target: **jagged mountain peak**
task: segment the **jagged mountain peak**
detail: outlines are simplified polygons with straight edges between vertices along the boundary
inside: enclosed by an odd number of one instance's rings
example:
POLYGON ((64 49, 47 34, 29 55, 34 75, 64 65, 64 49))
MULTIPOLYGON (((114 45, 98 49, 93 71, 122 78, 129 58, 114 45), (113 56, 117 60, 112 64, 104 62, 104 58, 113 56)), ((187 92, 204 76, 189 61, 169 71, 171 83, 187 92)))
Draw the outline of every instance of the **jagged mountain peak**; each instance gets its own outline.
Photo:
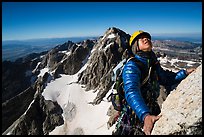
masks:
POLYGON ((81 84, 85 84, 87 90, 93 89, 97 91, 99 91, 98 92, 97 96, 93 102, 95 104, 99 104, 106 94, 112 85, 111 80, 112 74, 112 70, 117 64, 119 62, 124 58, 125 58, 126 54, 124 54, 128 45, 129 34, 127 34, 121 30, 113 27, 107 30, 103 36, 99 38, 98 42, 96 42, 92 51, 92 53, 88 62, 88 66, 87 67, 83 72, 79 74, 79 79, 78 79, 81 84))
POLYGON ((130 35, 123 31, 118 28, 114 27, 109 27, 111 28, 108 28, 105 32, 103 36, 100 40, 102 41, 106 41, 108 39, 113 39, 114 40, 118 38, 119 37, 120 39, 120 36, 123 40, 122 39, 123 43, 127 37, 127 41, 130 37, 130 35))
POLYGON ((125 32, 122 30, 118 28, 114 27, 111 27, 107 29, 105 33, 106 34, 116 34, 123 35, 127 35, 126 32, 125 32))

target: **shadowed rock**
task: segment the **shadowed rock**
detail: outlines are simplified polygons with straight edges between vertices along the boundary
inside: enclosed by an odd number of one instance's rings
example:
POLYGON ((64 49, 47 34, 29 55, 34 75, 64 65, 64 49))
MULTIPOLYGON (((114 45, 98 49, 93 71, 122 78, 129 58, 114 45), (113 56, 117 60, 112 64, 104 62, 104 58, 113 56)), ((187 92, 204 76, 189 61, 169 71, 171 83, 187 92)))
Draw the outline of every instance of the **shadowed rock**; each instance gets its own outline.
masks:
POLYGON ((112 74, 112 70, 117 64, 117 63, 121 61, 124 56, 124 52, 127 46, 127 42, 129 38, 129 35, 119 29, 112 27, 114 28, 110 28, 105 32, 104 36, 99 38, 93 49, 93 52, 90 57, 87 68, 81 73, 79 75, 78 81, 82 84, 86 84, 86 90, 95 89, 93 90, 98 90, 97 97, 94 99, 93 104, 99 104, 106 94, 112 85, 111 80, 112 74))

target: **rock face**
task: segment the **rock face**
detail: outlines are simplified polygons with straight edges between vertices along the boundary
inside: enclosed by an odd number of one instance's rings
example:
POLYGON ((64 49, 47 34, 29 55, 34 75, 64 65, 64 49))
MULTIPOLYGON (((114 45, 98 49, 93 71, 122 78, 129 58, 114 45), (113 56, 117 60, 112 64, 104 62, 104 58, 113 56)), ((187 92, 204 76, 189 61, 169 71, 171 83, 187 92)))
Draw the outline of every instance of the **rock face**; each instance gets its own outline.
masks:
POLYGON ((25 74, 26 70, 30 69, 29 67, 29 63, 19 63, 7 61, 6 61, 2 63, 2 81, 2 103, 8 100, 17 95, 28 88, 30 85, 30 76, 26 76, 25 74))
POLYGON ((70 55, 62 64, 63 68, 65 74, 72 75, 78 72, 84 64, 83 65, 83 60, 85 60, 87 56, 88 56, 90 51, 93 45, 94 44, 89 41, 84 43, 80 46, 78 46, 74 49, 72 51, 70 55), (90 46, 91 44, 92 46, 90 46))
POLYGON ((156 122, 152 132, 152 135, 172 135, 170 134, 177 135, 202 135, 202 65, 199 66, 199 67, 178 85, 177 88, 170 93, 162 105, 161 113, 162 117, 156 122))
MULTIPOLYGON (((3 135, 7 134, 16 135, 46 135, 56 127, 62 125, 64 122, 62 115, 63 111, 61 107, 59 106, 57 102, 53 102, 49 100, 45 100, 41 93, 43 92, 45 81, 47 81, 48 75, 49 74, 45 74, 44 76, 39 78, 35 83, 34 86, 31 87, 27 90, 23 92, 19 95, 2 105, 3 107, 3 123, 6 123, 6 127, 3 128, 8 128, 3 134, 3 135), (15 121, 14 123, 12 122, 15 121)), ((2 129, 2 133, 4 130, 6 129, 2 129)))
POLYGON ((86 90, 88 90, 93 89, 97 91, 98 90, 97 96, 93 102, 93 104, 99 104, 110 88, 112 84, 111 82, 112 70, 122 59, 125 49, 126 45, 127 47, 127 42, 130 36, 124 32, 119 29, 112 27, 114 28, 110 28, 105 32, 104 36, 99 38, 92 51, 88 64, 89 64, 85 70, 80 74, 79 73, 79 78, 78 80, 80 84, 85 84, 86 86, 86 90))
POLYGON ((3 103, 2 104, 2 132, 3 132, 16 120, 25 112, 29 105, 32 101, 35 93, 35 90, 31 87, 30 87, 24 91, 16 96, 8 100, 3 103))
POLYGON ((52 72, 58 65, 58 64, 62 59, 62 58, 66 55, 60 52, 61 51, 68 51, 72 49, 72 48, 76 46, 76 44, 70 41, 67 42, 61 45, 59 45, 52 49, 44 56, 42 61, 39 67, 39 68, 43 68, 47 66, 48 66, 48 67, 52 72))
POLYGON ((31 72, 36 66, 38 62, 42 61, 41 60, 40 56, 41 56, 47 53, 48 52, 43 52, 39 53, 34 53, 24 56, 26 57, 18 58, 15 62, 7 61, 3 61, 2 64, 2 103, 14 97, 22 92, 28 88, 29 88, 29 86, 33 84, 30 79, 31 79, 32 76, 34 78, 37 74, 38 73, 32 74, 31 72))
POLYGON ((60 106, 55 102, 50 101, 48 100, 44 100, 43 96, 40 94, 39 93, 37 97, 36 95, 35 101, 32 103, 30 108, 28 109, 27 113, 18 119, 18 124, 16 124, 11 133, 11 134, 16 135, 46 135, 56 127, 61 125, 64 123, 61 113, 62 115, 62 110, 60 106))

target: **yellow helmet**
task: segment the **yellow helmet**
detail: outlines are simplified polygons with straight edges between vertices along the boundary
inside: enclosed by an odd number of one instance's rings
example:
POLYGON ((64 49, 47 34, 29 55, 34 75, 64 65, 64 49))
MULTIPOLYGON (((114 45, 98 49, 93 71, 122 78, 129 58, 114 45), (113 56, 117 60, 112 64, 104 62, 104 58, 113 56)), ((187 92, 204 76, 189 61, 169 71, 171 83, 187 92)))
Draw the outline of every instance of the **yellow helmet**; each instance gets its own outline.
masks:
POLYGON ((148 36, 148 37, 151 41, 151 35, 147 32, 145 32, 141 30, 137 31, 135 31, 130 38, 129 42, 129 46, 133 46, 131 45, 134 44, 135 40, 137 39, 139 35, 143 34, 148 36))

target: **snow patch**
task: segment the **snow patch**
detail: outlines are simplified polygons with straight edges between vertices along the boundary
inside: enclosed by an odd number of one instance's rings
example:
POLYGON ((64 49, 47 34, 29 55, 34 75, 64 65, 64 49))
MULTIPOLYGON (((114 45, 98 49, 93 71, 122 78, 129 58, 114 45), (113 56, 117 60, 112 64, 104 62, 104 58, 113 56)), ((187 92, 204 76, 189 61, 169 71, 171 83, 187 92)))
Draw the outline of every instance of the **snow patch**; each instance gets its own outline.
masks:
POLYGON ((41 55, 40 58, 42 58, 46 55, 41 55))
POLYGON ((40 70, 40 75, 39 73, 37 77, 41 77, 39 76, 43 77, 45 73, 49 71, 50 70, 46 67, 40 70))
POLYGON ((90 55, 89 53, 83 61, 82 62, 83 67, 87 62, 89 59, 90 55))
POLYGON ((91 51, 92 54, 96 49, 97 48, 93 48, 91 51))
POLYGON ((115 34, 111 34, 106 38, 111 38, 109 39, 114 38, 117 36, 115 34))
POLYGON ((163 58, 161 57, 159 57, 158 60, 159 60, 161 64, 163 64, 167 63, 168 59, 167 61, 167 56, 163 58))
POLYGON ((38 59, 36 58, 35 58, 30 61, 34 61, 38 59))
POLYGON ((60 106, 61 106, 63 110, 63 114, 62 114, 65 121, 63 125, 56 127, 53 131, 48 134, 53 135, 68 135, 77 134, 94 135, 98 134, 103 135, 101 134, 111 135, 114 127, 109 128, 108 130, 107 123, 109 117, 107 114, 108 109, 111 104, 112 103, 107 101, 103 101, 98 105, 94 106, 90 104, 94 99, 96 97, 97 93, 92 90, 88 91, 84 91, 86 90, 80 86, 83 86, 77 83, 76 82, 78 77, 77 75, 83 71, 87 66, 87 62, 80 70, 77 74, 73 75, 66 75, 62 74, 60 78, 54 80, 47 84, 47 85, 42 94, 46 100, 48 100, 57 101, 60 106), (74 117, 73 115, 71 120, 69 116, 66 115, 71 114, 66 111, 70 111, 72 110, 67 108, 70 103, 73 104, 73 110, 75 115, 74 117), (79 131, 78 129, 80 129, 80 133, 79 131))
POLYGON ((113 42, 107 45, 106 46, 104 49, 105 51, 113 44, 115 44, 113 42))
POLYGON ((103 41, 107 35, 106 33, 102 38, 101 41, 103 41))
POLYGON ((70 55, 71 51, 70 51, 64 50, 66 51, 58 51, 58 53, 62 53, 68 55, 70 55))
POLYGON ((34 73, 37 69, 41 62, 38 62, 35 68, 36 69, 33 69, 32 73, 34 73))

